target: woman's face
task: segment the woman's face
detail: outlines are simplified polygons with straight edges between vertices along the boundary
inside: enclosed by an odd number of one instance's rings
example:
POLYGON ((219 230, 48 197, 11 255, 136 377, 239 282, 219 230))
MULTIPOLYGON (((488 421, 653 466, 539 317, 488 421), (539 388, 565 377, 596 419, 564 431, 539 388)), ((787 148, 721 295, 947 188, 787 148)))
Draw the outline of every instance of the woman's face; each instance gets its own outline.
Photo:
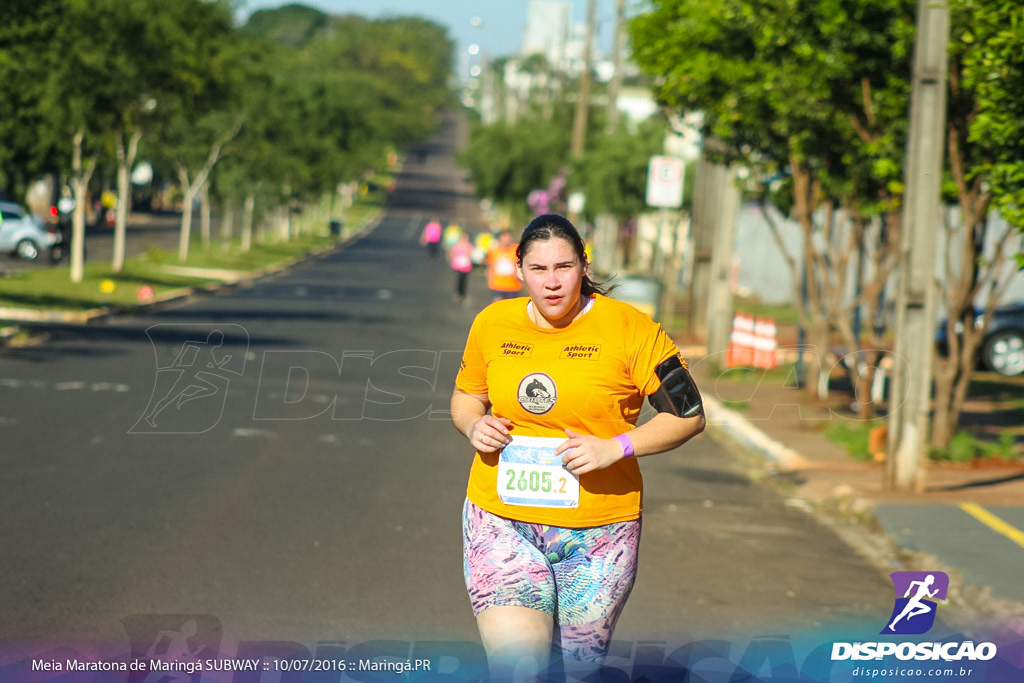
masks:
POLYGON ((538 322, 543 326, 545 322, 554 327, 561 327, 570 324, 577 314, 583 277, 586 271, 586 264, 578 258, 570 242, 564 239, 557 237, 542 241, 531 242, 517 271, 524 284, 526 291, 540 315, 538 322))

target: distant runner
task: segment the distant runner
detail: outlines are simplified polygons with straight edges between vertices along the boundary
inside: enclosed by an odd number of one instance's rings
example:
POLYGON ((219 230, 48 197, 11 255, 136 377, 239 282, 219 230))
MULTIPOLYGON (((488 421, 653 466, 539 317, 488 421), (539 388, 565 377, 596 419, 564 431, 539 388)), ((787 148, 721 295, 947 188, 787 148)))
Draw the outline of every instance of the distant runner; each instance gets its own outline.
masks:
POLYGON ((521 289, 521 281, 517 273, 517 266, 518 258, 517 253, 518 245, 514 242, 511 234, 507 231, 503 231, 499 236, 496 243, 492 245, 488 257, 488 268, 487 273, 488 287, 492 294, 493 302, 517 296, 521 289))
POLYGON ((420 239, 420 244, 426 246, 429 258, 435 261, 439 259, 440 253, 440 246, 442 235, 442 227, 440 221, 435 217, 430 220, 425 226, 420 239))

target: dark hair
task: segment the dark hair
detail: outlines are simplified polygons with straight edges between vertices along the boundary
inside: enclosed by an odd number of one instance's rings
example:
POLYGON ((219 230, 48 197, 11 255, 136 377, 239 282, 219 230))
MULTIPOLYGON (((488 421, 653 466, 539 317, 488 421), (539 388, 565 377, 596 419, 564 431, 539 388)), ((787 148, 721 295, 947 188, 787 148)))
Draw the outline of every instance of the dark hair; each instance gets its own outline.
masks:
MULTIPOLYGON (((561 238, 570 243, 578 259, 586 265, 587 260, 584 242, 574 225, 566 218, 559 214, 550 213, 537 216, 531 221, 524 230, 520 238, 516 251, 517 261, 521 267, 523 258, 531 244, 536 241, 545 241, 555 238, 561 238)), ((581 294, 588 297, 597 294, 607 295, 614 287, 607 287, 604 283, 595 281, 585 274, 582 279, 581 294)))

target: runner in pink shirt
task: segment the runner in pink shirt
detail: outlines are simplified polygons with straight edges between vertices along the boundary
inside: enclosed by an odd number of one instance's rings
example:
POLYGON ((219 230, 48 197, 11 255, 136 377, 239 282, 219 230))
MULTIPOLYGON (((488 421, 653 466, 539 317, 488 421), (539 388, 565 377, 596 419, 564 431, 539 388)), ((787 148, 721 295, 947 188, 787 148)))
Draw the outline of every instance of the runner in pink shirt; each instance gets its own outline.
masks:
POLYGON ((457 273, 456 288, 454 298, 456 302, 464 302, 466 295, 468 277, 473 268, 473 246, 467 233, 463 232, 456 243, 451 248, 448 255, 451 267, 457 273))
POLYGON ((434 261, 438 260, 440 252, 440 245, 442 233, 442 226, 438 218, 434 217, 425 226, 420 239, 420 244, 426 246, 430 259, 434 261))

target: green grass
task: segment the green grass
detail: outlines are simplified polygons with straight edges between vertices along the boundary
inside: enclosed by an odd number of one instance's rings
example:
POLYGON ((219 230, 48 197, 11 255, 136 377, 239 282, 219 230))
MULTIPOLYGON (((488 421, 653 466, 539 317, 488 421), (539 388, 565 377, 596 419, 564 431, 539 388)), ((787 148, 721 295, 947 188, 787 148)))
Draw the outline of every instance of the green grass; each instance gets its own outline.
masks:
POLYGON ((710 365, 709 372, 720 380, 741 384, 764 384, 772 386, 793 386, 796 374, 795 365, 788 364, 769 369, 762 369, 747 367, 741 367, 727 368, 720 365, 710 365))
POLYGON ((123 272, 114 273, 107 262, 85 263, 83 280, 76 283, 70 280, 70 266, 64 265, 47 269, 27 271, 0 280, 0 306, 29 308, 43 310, 67 310, 78 311, 111 305, 121 306, 139 304, 139 289, 150 287, 156 297, 181 289, 205 285, 216 277, 201 277, 173 272, 176 267, 231 271, 241 274, 255 273, 290 262, 315 249, 328 246, 334 242, 331 237, 302 235, 284 243, 259 243, 243 254, 236 243, 226 254, 215 244, 208 252, 198 245, 191 245, 188 259, 182 264, 175 255, 151 248, 147 255, 127 260, 123 272))
POLYGON ((756 317, 769 318, 773 319, 776 325, 796 326, 800 324, 796 308, 787 304, 765 304, 753 297, 746 298, 742 297, 734 297, 733 309, 736 313, 741 312, 756 317))
POLYGON ((725 408, 733 410, 749 410, 751 406, 750 400, 738 400, 722 399, 722 404, 725 408))
MULTIPOLYGON (((226 253, 215 243, 208 252, 199 245, 191 245, 187 262, 183 264, 179 262, 176 253, 168 253, 162 256, 154 266, 172 266, 181 265, 193 268, 201 268, 243 271, 258 271, 298 257, 315 249, 326 247, 336 241, 326 234, 313 236, 305 234, 293 238, 287 242, 263 242, 254 244, 250 251, 243 253, 236 241, 226 253)), ((149 258, 152 264, 152 253, 149 258)))
POLYGON ((829 441, 845 448, 854 459, 862 461, 871 461, 873 456, 869 451, 869 435, 872 429, 883 424, 885 421, 874 421, 865 423, 861 422, 855 423, 849 423, 841 422, 830 426, 824 430, 823 434, 829 441))
POLYGON ((137 302, 137 288, 149 285, 157 295, 201 284, 206 281, 161 273, 137 259, 127 263, 123 273, 111 274, 109 264, 92 263, 86 264, 82 281, 77 283, 71 282, 69 268, 65 266, 23 273, 0 280, 0 306, 44 310, 67 310, 78 311, 110 305, 123 305, 137 302), (104 291, 104 281, 114 282, 114 291, 104 291))
POLYGON ((966 432, 956 432, 947 447, 942 449, 930 449, 929 458, 933 460, 962 464, 978 458, 991 458, 998 457, 1008 460, 1014 460, 1017 456, 1015 449, 1015 439, 1013 435, 1008 433, 1002 433, 999 443, 993 443, 979 439, 966 432))
MULTIPOLYGON (((71 281, 69 265, 20 272, 7 277, 0 277, 0 307, 23 308, 44 311, 66 310, 78 312, 108 306, 126 307, 140 304, 140 289, 149 287, 156 298, 196 287, 201 287, 218 278, 211 272, 209 277, 197 277, 192 273, 175 272, 175 267, 231 271, 241 276, 252 275, 290 263, 310 252, 325 248, 337 242, 337 238, 329 236, 329 226, 325 224, 297 236, 286 242, 256 241, 248 252, 243 253, 236 238, 225 251, 220 240, 213 239, 208 250, 192 236, 188 259, 182 264, 175 253, 151 247, 145 255, 127 260, 121 273, 113 273, 108 262, 87 262, 84 267, 83 279, 76 283, 71 281)), ((342 238, 347 237, 363 226, 382 206, 386 192, 382 190, 369 192, 345 212, 342 238)))
MULTIPOLYGON (((941 449, 930 449, 929 459, 936 462, 946 462, 960 464, 967 463, 977 458, 987 458, 1000 457, 1009 460, 1017 458, 1015 450, 1015 437, 1011 434, 1003 433, 998 444, 985 441, 965 431, 960 431, 954 435, 948 447, 941 449)), ((868 448, 871 429, 886 424, 885 419, 861 423, 838 423, 824 429, 823 434, 832 442, 845 448, 855 460, 869 461, 873 458, 868 448)))

